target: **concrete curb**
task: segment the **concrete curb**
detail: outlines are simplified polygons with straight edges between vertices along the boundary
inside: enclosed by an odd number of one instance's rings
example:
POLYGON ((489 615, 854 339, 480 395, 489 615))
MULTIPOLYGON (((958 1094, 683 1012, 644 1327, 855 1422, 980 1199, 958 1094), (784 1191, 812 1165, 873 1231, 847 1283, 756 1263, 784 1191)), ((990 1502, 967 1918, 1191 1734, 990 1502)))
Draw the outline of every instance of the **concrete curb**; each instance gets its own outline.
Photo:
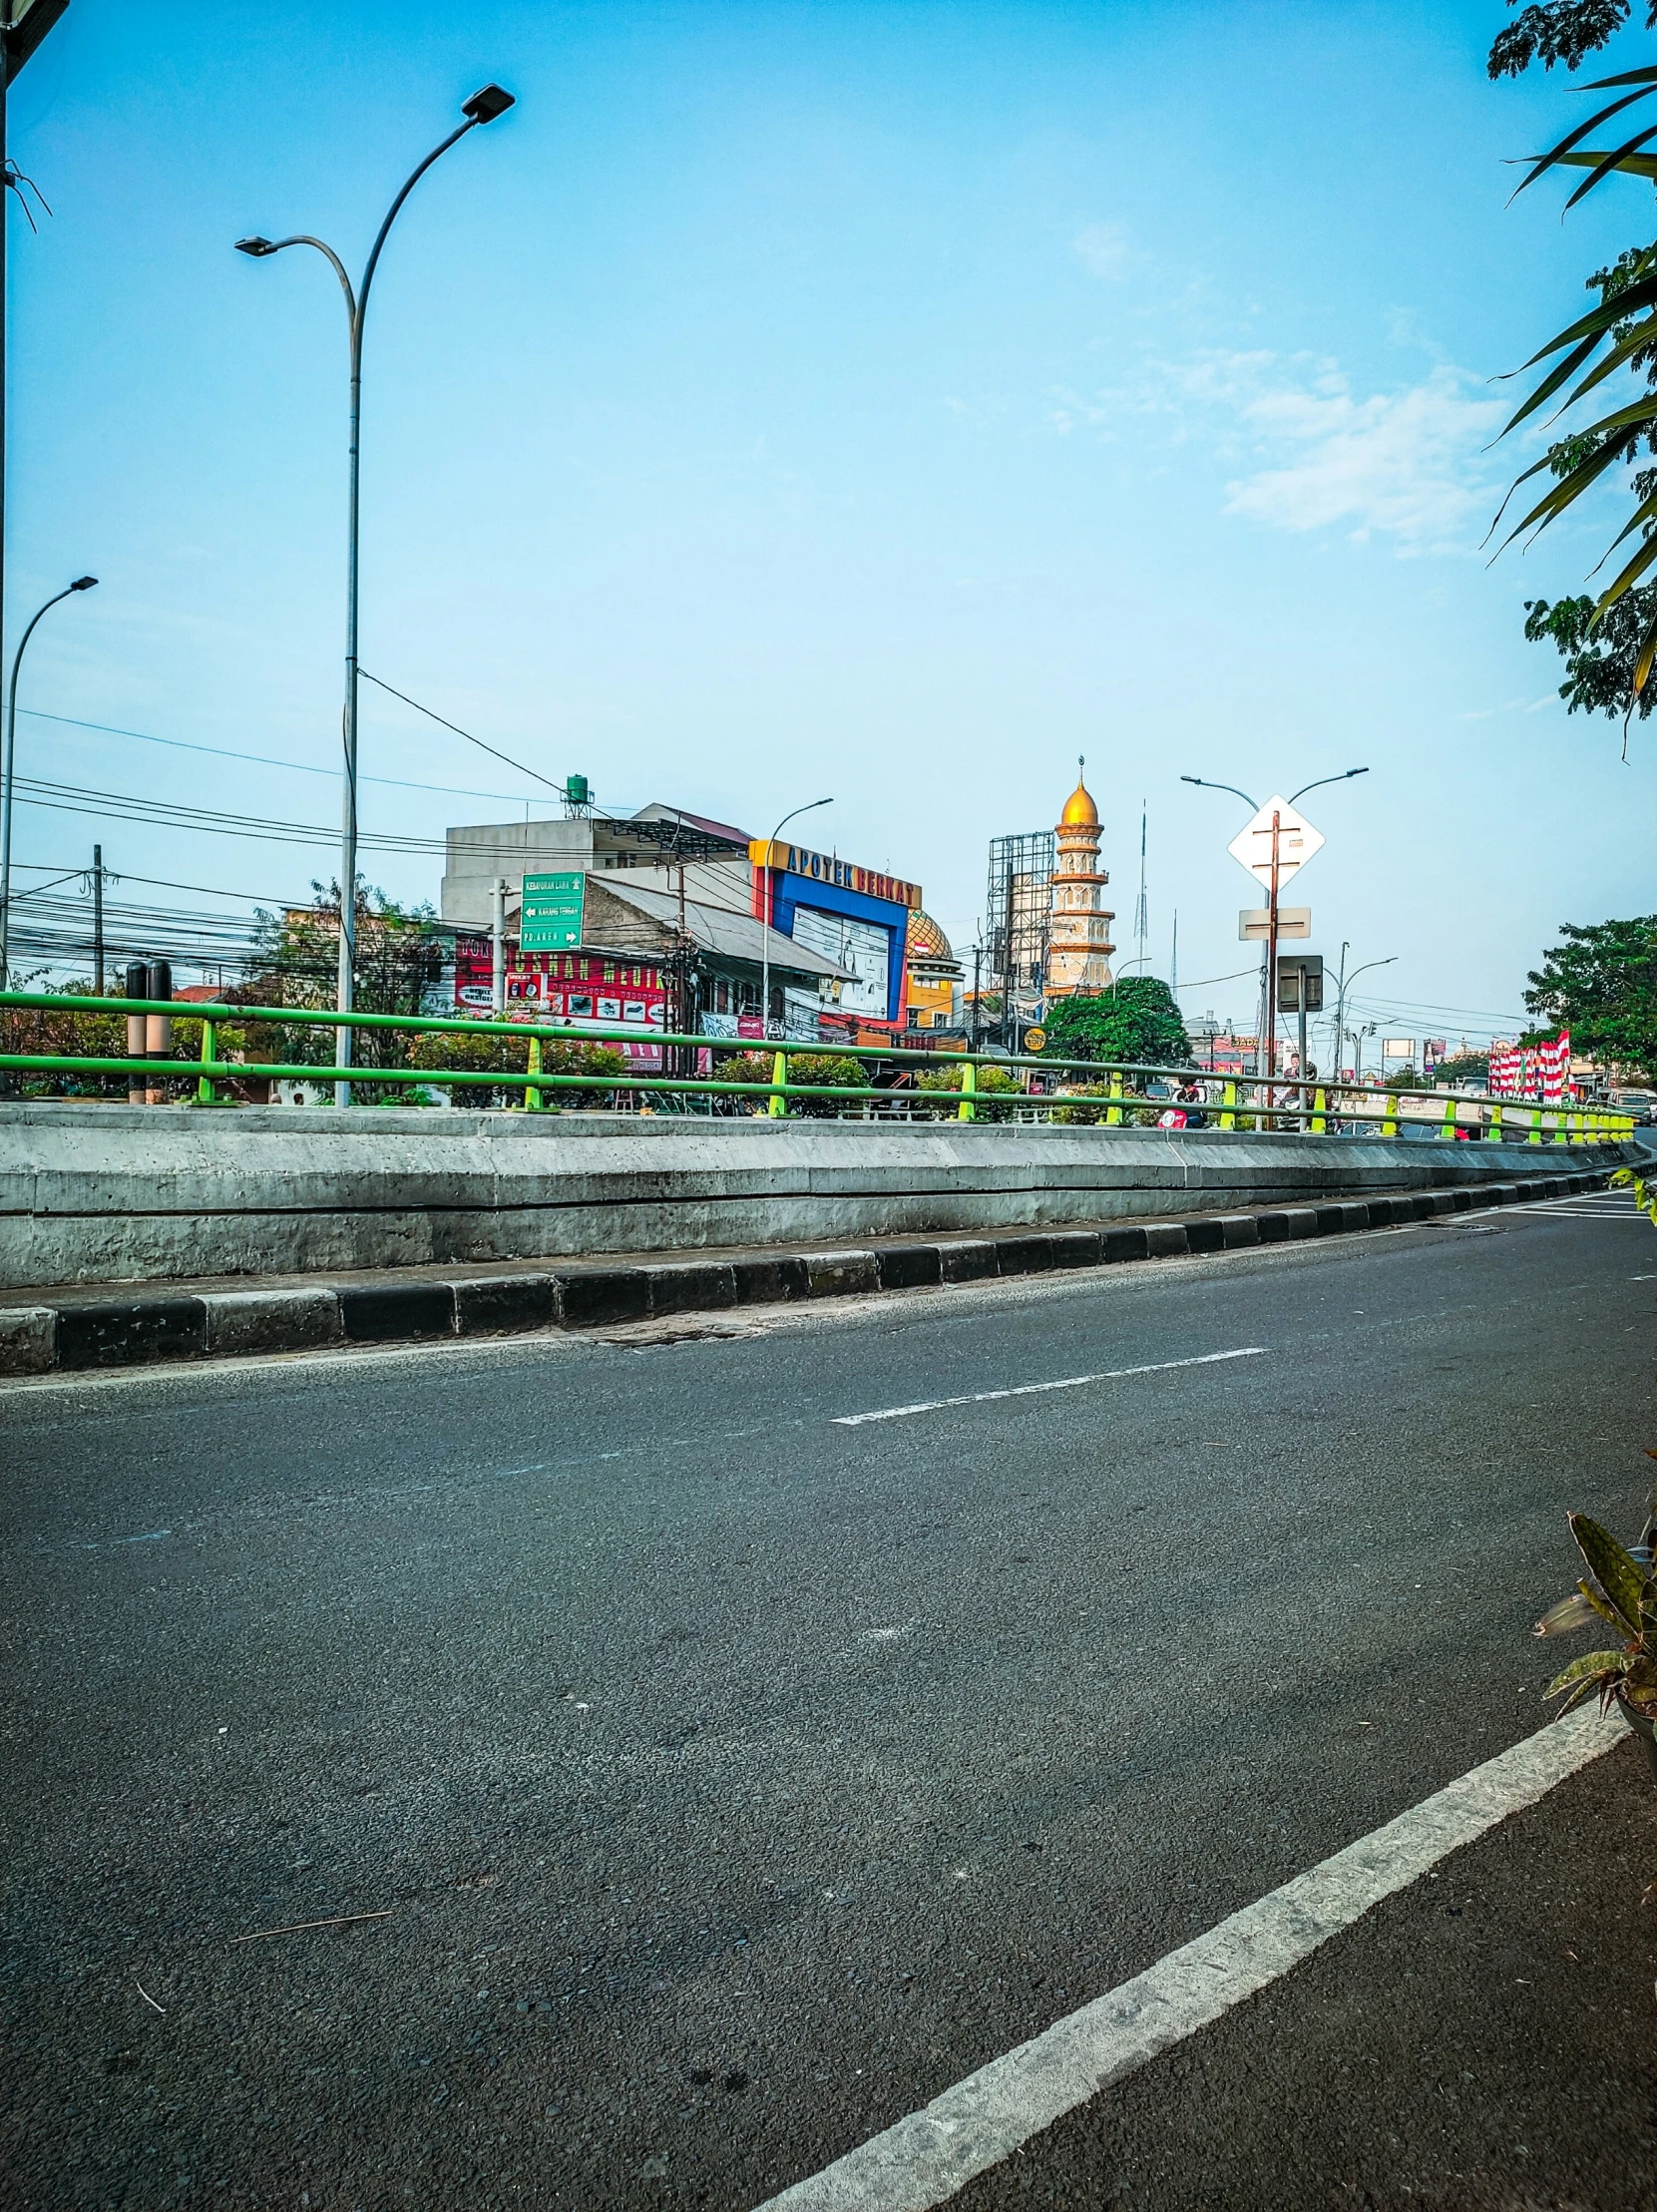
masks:
POLYGON ((15 1376, 369 1344, 606 1327, 659 1317, 820 1298, 922 1288, 1233 1249, 1384 1227, 1604 1187, 1604 1171, 1578 1171, 1514 1181, 1092 1229, 1017 1232, 990 1238, 638 1266, 561 1268, 444 1280, 360 1282, 185 1295, 157 1291, 89 1300, 0 1306, 0 1375, 15 1376))

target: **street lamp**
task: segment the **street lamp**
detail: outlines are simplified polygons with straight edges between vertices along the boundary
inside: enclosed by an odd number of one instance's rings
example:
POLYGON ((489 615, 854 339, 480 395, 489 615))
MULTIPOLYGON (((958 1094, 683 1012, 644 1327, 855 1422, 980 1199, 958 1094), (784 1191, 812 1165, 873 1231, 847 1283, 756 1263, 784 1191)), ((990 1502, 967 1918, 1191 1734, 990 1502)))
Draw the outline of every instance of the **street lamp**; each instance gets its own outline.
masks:
MULTIPOLYGON (((765 892, 763 897, 762 936, 762 982, 761 1009, 762 1037, 769 1040, 770 1031, 768 975, 769 971, 769 936, 772 917, 769 854, 783 827, 802 814, 833 803, 832 796, 807 803, 784 815, 777 824, 767 845, 765 892)), ((784 1020, 784 1034, 786 1038, 786 1024, 784 1020)))
MULTIPOLYGON (((1338 986, 1335 1031, 1335 1058, 1334 1079, 1339 1082, 1344 1032, 1344 1008, 1348 990, 1358 977, 1374 968, 1394 964, 1400 956, 1391 956, 1365 964, 1348 978, 1345 965, 1350 941, 1343 941, 1338 986)), ((1355 1062, 1355 1082, 1357 1071, 1355 1062)))
MULTIPOLYGON (((1279 813, 1274 811, 1272 819, 1272 837, 1269 886, 1265 1008, 1265 1075, 1269 1083, 1276 1076, 1277 979, 1279 896, 1279 813)), ((1291 807, 1306 792, 1369 772, 1367 765, 1315 780, 1299 788, 1284 804, 1291 807)), ((1257 813, 1262 809, 1248 794, 1235 787, 1184 774, 1180 779, 1200 787, 1220 789, 1240 797, 1257 813)), ((1257 1073, 1260 1054, 1256 1051, 1257 1073)))
POLYGON ((14 783, 16 698, 19 670, 27 644, 44 614, 68 597, 94 588, 99 579, 84 575, 44 604, 27 625, 13 661, 10 678, 0 796, 0 988, 9 988, 9 929, 13 791, 14 783))
MULTIPOLYGON (((356 293, 339 256, 321 239, 302 233, 273 241, 257 235, 235 240, 236 250, 254 258, 268 257, 292 245, 306 244, 321 252, 333 268, 343 292, 348 320, 349 360, 348 574, 347 578, 341 867, 337 1009, 342 1014, 351 1013, 354 1003, 355 886, 357 867, 357 757, 360 389, 363 327, 370 287, 389 229, 415 185, 437 160, 474 128, 492 122, 514 105, 514 96, 492 83, 461 104, 465 121, 418 165, 396 196, 375 237, 356 293)), ((336 1066, 352 1066, 352 1028, 344 1025, 336 1030, 336 1066)), ((336 1104, 350 1105, 349 1081, 336 1085, 336 1104)))

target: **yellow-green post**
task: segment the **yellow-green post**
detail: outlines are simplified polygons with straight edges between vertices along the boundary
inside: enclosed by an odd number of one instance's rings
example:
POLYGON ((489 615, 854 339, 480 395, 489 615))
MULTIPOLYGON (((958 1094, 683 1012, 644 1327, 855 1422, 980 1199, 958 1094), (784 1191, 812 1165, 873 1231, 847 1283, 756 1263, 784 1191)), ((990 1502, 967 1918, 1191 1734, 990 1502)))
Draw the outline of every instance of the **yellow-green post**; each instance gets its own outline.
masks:
POLYGON ((977 1062, 970 1060, 964 1063, 962 1071, 961 1096, 957 1111, 958 1120, 973 1121, 976 1117, 977 1062))
POLYGON ((1235 1081, 1226 1081, 1222 1096, 1222 1110, 1219 1117, 1219 1126, 1227 1131, 1236 1127, 1236 1118, 1237 1086, 1235 1081))
POLYGON ((1123 1081, 1120 1071, 1114 1071, 1111 1076, 1109 1086, 1109 1096, 1112 1103, 1106 1109, 1105 1120, 1107 1124, 1120 1124, 1122 1120, 1122 1109, 1119 1103, 1123 1095, 1123 1081))
POLYGON ((1457 1106, 1454 1094, 1452 1092, 1447 1099, 1441 1131, 1442 1139, 1453 1141, 1455 1137, 1457 1106))
MULTIPOLYGON (((217 1059, 216 1036, 216 1025, 210 1021, 204 1020, 203 1027, 201 1059, 205 1068, 213 1064, 217 1059)), ((215 1087, 209 1076, 205 1074, 199 1079, 198 1098, 200 1104, 212 1105, 216 1103, 215 1087)))
POLYGON ((1386 1109, 1382 1124, 1381 1134, 1385 1137, 1396 1137, 1398 1132, 1399 1100, 1397 1094, 1388 1094, 1386 1109))
MULTIPOLYGON (((543 1044, 540 1037, 532 1035, 529 1041, 528 1054, 528 1072, 532 1077, 543 1073, 543 1044)), ((539 1085, 531 1084, 526 1087, 524 1099, 524 1109, 534 1111, 543 1109, 544 1095, 539 1085)))
POLYGON ((1542 1113, 1539 1107, 1529 1108, 1530 1122, 1526 1142, 1538 1145, 1543 1141, 1542 1132, 1542 1113))
POLYGON ((1320 1087, 1313 1093, 1313 1110, 1310 1125, 1310 1133, 1322 1134, 1326 1132, 1326 1116, 1327 1099, 1325 1090, 1320 1087))
MULTIPOLYGON (((772 1084, 783 1085, 787 1084, 787 1055, 780 1051, 773 1056, 772 1084)), ((786 1117, 788 1109, 786 1098, 774 1093, 769 1100, 768 1110, 771 1117, 786 1117)))

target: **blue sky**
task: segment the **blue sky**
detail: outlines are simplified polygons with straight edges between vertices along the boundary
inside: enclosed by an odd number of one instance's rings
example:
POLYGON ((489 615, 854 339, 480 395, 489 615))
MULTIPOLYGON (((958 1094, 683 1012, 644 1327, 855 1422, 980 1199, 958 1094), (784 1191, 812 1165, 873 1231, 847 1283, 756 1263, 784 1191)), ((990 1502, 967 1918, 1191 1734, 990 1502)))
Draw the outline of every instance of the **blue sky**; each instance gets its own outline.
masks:
MULTIPOLYGON (((1510 168, 1582 109, 1568 78, 1490 86, 1482 57, 1504 11, 1494 4, 836 4, 293 5, 137 12, 78 0, 12 93, 11 149, 56 211, 34 238, 12 214, 10 623, 86 568, 103 583, 47 618, 24 677, 20 773, 289 821, 333 824, 337 747, 343 566, 344 313, 315 255, 251 262, 230 249, 243 232, 319 231, 357 268, 392 192, 480 82, 497 77, 521 105, 446 157, 404 212, 377 278, 366 345, 362 655, 366 667, 554 777, 579 769, 617 809, 662 797, 764 831, 788 806, 832 791, 821 840, 911 877, 960 947, 983 916, 987 840, 1052 822, 1085 751, 1129 956, 1141 800, 1148 802, 1152 966, 1166 974, 1174 909, 1186 1011, 1252 1012, 1236 930, 1250 882, 1224 852, 1243 810, 1178 782, 1183 770, 1266 795, 1363 762, 1372 773, 1307 805, 1330 842, 1296 886, 1328 958, 1399 956, 1373 1006, 1385 1029, 1414 1035, 1499 1031, 1556 924, 1649 910, 1653 739, 1563 713, 1555 658, 1521 640, 1522 601, 1578 589, 1604 538, 1586 527, 1492 565, 1478 547, 1511 462, 1484 451, 1510 388, 1491 384, 1580 307, 1583 276, 1650 222, 1644 189, 1614 184, 1564 221, 1550 183, 1507 208, 1510 168), (43 713, 288 762, 272 767, 81 729, 43 713)), ((128 876, 286 898, 332 868, 329 853, 22 807, 19 859, 73 867, 97 837, 128 876)), ((514 814, 536 787, 393 702, 364 691, 363 775, 509 795, 506 802, 364 782, 363 827, 413 835, 514 814)), ((436 897, 436 861, 370 853, 367 872, 402 897, 436 897)), ((1648 58, 1636 34, 1607 63, 1648 58)))

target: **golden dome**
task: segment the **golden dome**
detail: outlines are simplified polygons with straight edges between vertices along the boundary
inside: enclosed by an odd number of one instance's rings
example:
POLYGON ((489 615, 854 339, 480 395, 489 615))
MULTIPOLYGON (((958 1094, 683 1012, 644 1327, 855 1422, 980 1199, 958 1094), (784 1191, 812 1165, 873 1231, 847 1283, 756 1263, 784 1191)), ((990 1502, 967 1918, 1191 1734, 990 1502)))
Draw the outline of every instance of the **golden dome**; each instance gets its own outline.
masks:
POLYGON ((953 951, 945 934, 937 923, 920 908, 910 910, 907 934, 906 951, 908 959, 923 958, 953 960, 953 951))
POLYGON ((1099 818, 1096 806, 1085 786, 1084 781, 1078 780, 1077 786, 1065 803, 1058 827, 1079 826, 1098 827, 1099 818))

